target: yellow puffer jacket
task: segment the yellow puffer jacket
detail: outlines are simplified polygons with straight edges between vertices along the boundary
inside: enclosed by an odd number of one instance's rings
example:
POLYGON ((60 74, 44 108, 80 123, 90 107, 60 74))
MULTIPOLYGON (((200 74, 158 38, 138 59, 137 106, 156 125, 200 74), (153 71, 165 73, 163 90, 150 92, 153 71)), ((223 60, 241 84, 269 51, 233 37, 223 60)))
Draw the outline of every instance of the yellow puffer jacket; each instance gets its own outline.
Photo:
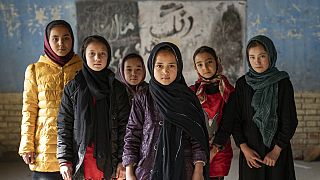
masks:
POLYGON ((19 154, 22 155, 28 152, 35 152, 36 156, 36 162, 29 166, 32 171, 45 172, 54 172, 59 171, 59 164, 56 157, 57 145, 57 117, 64 86, 75 77, 77 71, 79 71, 82 67, 82 61, 78 55, 74 55, 70 61, 62 67, 50 60, 46 55, 40 56, 40 57, 38 62, 29 65, 26 70, 25 75, 23 99, 21 134, 21 140, 19 150, 19 154))

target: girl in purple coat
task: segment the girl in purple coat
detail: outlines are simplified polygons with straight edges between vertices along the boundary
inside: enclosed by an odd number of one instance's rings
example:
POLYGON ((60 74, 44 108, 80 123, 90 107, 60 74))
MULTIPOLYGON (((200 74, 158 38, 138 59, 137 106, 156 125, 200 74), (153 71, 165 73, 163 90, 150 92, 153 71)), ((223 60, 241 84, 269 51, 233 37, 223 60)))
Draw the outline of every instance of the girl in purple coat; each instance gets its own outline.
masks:
POLYGON ((183 65, 180 52, 177 46, 168 42, 163 42, 154 47, 148 59, 148 68, 151 78, 149 82, 149 86, 137 93, 134 99, 126 131, 123 158, 123 164, 126 168, 126 179, 156 179, 174 180, 179 179, 208 179, 208 170, 207 166, 209 157, 208 136, 205 123, 203 110, 197 98, 186 84, 182 72, 183 65))

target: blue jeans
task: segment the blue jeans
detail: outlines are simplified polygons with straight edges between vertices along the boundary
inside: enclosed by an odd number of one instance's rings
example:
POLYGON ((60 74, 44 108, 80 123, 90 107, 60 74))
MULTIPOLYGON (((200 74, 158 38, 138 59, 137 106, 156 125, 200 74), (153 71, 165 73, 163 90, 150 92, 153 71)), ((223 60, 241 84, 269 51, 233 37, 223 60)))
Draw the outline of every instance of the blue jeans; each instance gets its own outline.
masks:
POLYGON ((34 171, 32 177, 33 180, 63 180, 61 175, 60 172, 40 172, 34 171))

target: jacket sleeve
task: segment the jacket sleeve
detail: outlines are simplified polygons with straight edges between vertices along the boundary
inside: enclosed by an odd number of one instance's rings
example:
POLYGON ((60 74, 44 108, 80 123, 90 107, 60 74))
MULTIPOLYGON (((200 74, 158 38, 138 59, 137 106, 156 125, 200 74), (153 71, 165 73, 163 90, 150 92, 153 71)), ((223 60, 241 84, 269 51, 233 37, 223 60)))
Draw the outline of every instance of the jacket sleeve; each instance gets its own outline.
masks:
POLYGON ((39 107, 38 106, 38 89, 36 81, 35 65, 33 64, 32 64, 27 67, 25 74, 24 86, 23 97, 22 117, 21 130, 21 140, 19 150, 19 154, 21 155, 28 152, 33 152, 35 151, 34 146, 35 130, 38 112, 39 107))
POLYGON ((234 92, 230 94, 229 101, 227 102, 223 108, 222 120, 221 120, 219 128, 215 137, 213 141, 213 143, 219 145, 223 145, 228 142, 228 141, 233 130, 234 124, 234 112, 233 112, 235 109, 235 94, 234 92))
POLYGON ((69 90, 69 87, 70 83, 64 88, 64 92, 62 96, 61 103, 58 115, 57 126, 58 130, 57 143, 57 158, 59 162, 59 163, 68 162, 73 162, 73 131, 74 113, 73 106, 72 95, 69 90))
POLYGON ((127 126, 130 111, 130 107, 128 97, 128 95, 124 86, 121 86, 121 89, 118 90, 117 93, 118 96, 116 100, 118 105, 118 110, 117 114, 118 122, 118 141, 117 143, 119 148, 118 149, 118 162, 122 162, 122 158, 124 143, 124 139, 126 128, 126 124, 127 126))
POLYGON ((126 166, 130 164, 137 164, 140 158, 139 155, 141 141, 143 129, 144 119, 144 109, 140 100, 143 98, 136 95, 133 100, 132 105, 131 111, 129 117, 128 123, 126 129, 126 133, 124 139, 124 150, 122 160, 124 161, 122 162, 123 166, 126 166))
POLYGON ((232 133, 234 140, 237 146, 240 147, 240 144, 245 143, 246 143, 246 139, 244 135, 243 130, 242 123, 243 125, 241 111, 242 104, 241 106, 242 97, 244 97, 242 87, 244 86, 239 85, 238 81, 237 81, 235 89, 234 110, 233 108, 234 120, 234 125, 232 133))
POLYGON ((278 100, 279 98, 278 107, 278 116, 279 114, 278 121, 279 121, 278 126, 278 132, 275 137, 274 141, 279 147, 284 148, 290 143, 290 141, 294 134, 298 123, 295 104, 294 97, 294 93, 292 85, 289 79, 285 79, 279 82, 279 89, 278 100))
POLYGON ((201 161, 205 163, 207 162, 206 153, 203 148, 202 148, 200 144, 195 138, 191 137, 188 138, 191 144, 192 155, 192 159, 194 163, 198 161, 201 161))

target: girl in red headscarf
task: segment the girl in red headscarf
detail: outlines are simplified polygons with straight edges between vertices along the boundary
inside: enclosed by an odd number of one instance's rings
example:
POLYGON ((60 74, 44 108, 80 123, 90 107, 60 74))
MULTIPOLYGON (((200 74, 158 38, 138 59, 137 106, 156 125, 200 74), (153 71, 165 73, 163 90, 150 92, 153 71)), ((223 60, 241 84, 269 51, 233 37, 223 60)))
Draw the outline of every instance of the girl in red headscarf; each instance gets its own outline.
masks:
POLYGON ((223 112, 225 105, 229 100, 230 95, 234 91, 234 87, 232 86, 224 75, 222 75, 222 68, 220 60, 217 56, 215 50, 210 47, 202 46, 196 50, 193 57, 194 65, 199 77, 195 84, 190 87, 196 94, 207 116, 206 121, 207 128, 209 136, 210 152, 210 179, 219 180, 224 179, 224 176, 227 176, 229 171, 233 154, 231 146, 230 137, 230 133, 224 136, 224 137, 219 145, 213 143, 214 138, 217 133, 221 123, 223 112))

